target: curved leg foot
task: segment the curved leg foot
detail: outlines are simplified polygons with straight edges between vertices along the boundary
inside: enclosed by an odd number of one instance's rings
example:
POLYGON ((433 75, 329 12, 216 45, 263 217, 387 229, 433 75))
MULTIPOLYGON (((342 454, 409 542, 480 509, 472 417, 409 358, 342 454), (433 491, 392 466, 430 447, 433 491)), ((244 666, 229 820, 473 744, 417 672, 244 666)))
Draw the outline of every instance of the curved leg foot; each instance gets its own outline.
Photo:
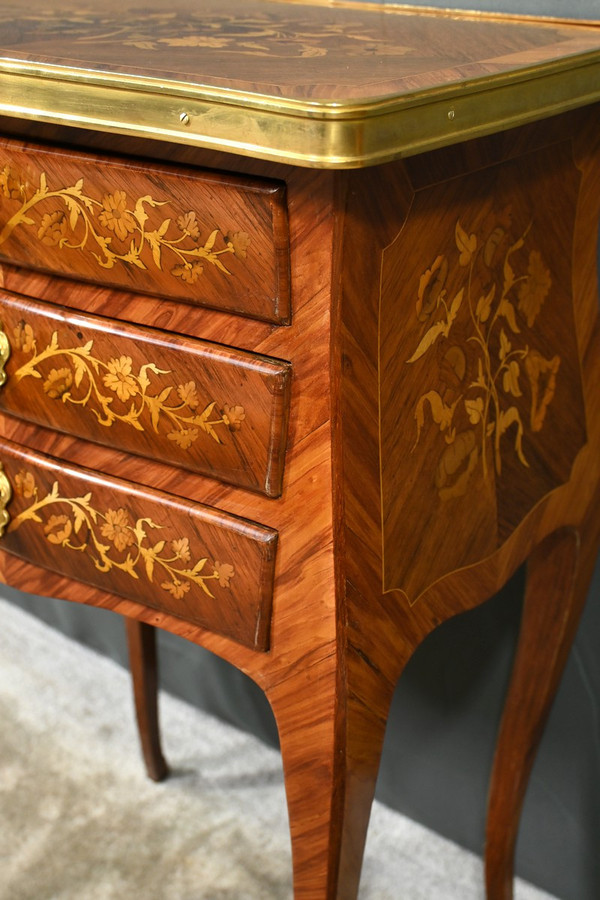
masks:
POLYGON ((520 814, 535 755, 576 630, 593 570, 597 541, 594 534, 583 534, 585 543, 580 549, 578 532, 565 529, 550 535, 534 552, 528 561, 527 582, 519 640, 509 689, 500 728, 490 784, 485 855, 487 898, 491 900, 512 900, 514 855, 520 814))
POLYGON ((389 707, 394 687, 381 676, 377 680, 377 691, 352 691, 329 659, 321 674, 302 672, 287 678, 268 693, 278 723, 283 761, 292 843, 295 900, 356 900, 365 842, 389 707))
POLYGON ((125 618, 137 724, 143 756, 148 776, 155 781, 162 781, 168 775, 168 767, 161 751, 158 713, 158 681, 156 639, 156 629, 150 625, 133 619, 125 618))

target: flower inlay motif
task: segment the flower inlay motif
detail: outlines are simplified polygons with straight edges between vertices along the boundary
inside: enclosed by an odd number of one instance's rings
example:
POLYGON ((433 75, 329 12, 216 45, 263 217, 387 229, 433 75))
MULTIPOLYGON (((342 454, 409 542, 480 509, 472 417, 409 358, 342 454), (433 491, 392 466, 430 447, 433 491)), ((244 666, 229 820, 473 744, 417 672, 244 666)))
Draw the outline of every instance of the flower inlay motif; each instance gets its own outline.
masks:
POLYGON ((33 228, 39 242, 60 251, 88 251, 100 267, 111 270, 117 262, 144 270, 154 267, 190 284, 197 282, 207 265, 214 267, 227 276, 232 274, 225 264, 228 254, 244 260, 250 237, 241 231, 224 234, 217 228, 202 231, 195 210, 186 211, 175 219, 166 216, 156 227, 148 228, 149 210, 169 205, 167 200, 156 200, 148 194, 131 201, 125 190, 118 189, 97 198, 85 192, 83 177, 70 186, 51 187, 45 172, 40 173, 39 184, 32 184, 26 173, 15 170, 11 164, 0 161, 0 199, 21 201, 19 207, 4 221, 0 234, 0 248, 18 228, 33 228), (49 203, 57 207, 48 212, 49 203))
POLYGON ((117 569, 136 579, 144 575, 150 583, 156 578, 161 588, 179 599, 195 584, 209 597, 214 598, 209 586, 211 580, 223 588, 228 588, 236 570, 231 563, 215 561, 210 564, 208 555, 194 559, 188 536, 165 537, 156 541, 149 532, 163 530, 163 526, 146 517, 133 520, 129 511, 123 507, 100 509, 94 505, 93 492, 77 497, 62 496, 58 481, 54 482, 50 491, 44 494, 39 488, 33 473, 23 469, 14 477, 14 489, 17 496, 29 502, 19 513, 13 514, 8 525, 8 532, 14 532, 26 522, 38 524, 47 541, 58 549, 83 553, 92 560, 97 570, 104 574, 117 569))
POLYGON ((239 431, 245 418, 244 406, 225 404, 218 409, 216 400, 202 400, 195 381, 165 385, 163 376, 172 374, 149 361, 135 368, 132 358, 125 354, 105 360, 93 354, 94 341, 90 340, 79 346, 62 346, 58 333, 54 332, 49 343, 39 350, 36 336, 31 325, 22 319, 15 327, 12 336, 13 347, 23 354, 30 354, 30 358, 15 370, 11 378, 17 382, 25 378, 35 379, 49 399, 77 406, 92 413, 100 425, 107 427, 119 422, 143 432, 148 424, 158 434, 163 424, 168 439, 186 451, 202 435, 222 445, 225 433, 239 431))
POLYGON ((435 350, 461 386, 451 403, 436 389, 427 390, 418 399, 414 412, 416 427, 415 449, 429 418, 444 436, 446 446, 437 461, 435 484, 441 500, 461 496, 467 492, 472 474, 480 465, 486 478, 491 467, 501 475, 503 446, 509 439, 520 464, 530 467, 522 446, 526 427, 537 433, 543 428, 546 412, 554 396, 561 360, 559 354, 547 359, 530 347, 518 319, 524 319, 528 328, 534 326, 552 287, 551 275, 539 250, 530 249, 525 271, 515 271, 514 255, 526 246, 531 224, 516 239, 509 233, 508 224, 499 219, 489 233, 478 234, 465 229, 460 221, 455 222, 455 256, 438 255, 420 277, 415 311, 418 321, 429 324, 408 362, 413 363, 435 350), (472 289, 475 262, 483 265, 488 273, 487 285, 478 297, 472 289), (466 307, 469 332, 466 339, 453 337, 459 313, 466 307), (521 403, 523 379, 527 379, 530 410, 525 422, 521 403), (464 269, 464 275, 458 278, 459 290, 447 291, 448 276, 464 269), (475 355, 475 379, 467 381, 469 368, 467 354, 475 355))
POLYGON ((57 38, 75 44, 128 48, 149 52, 169 49, 173 53, 200 48, 205 51, 271 59, 296 59, 335 56, 347 58, 397 57, 411 52, 411 47, 390 38, 377 19, 371 24, 366 18, 353 22, 328 15, 317 20, 298 11, 296 15, 283 16, 281 11, 255 10, 244 16, 240 8, 229 14, 222 4, 217 8, 191 8, 183 13, 177 10, 157 12, 128 10, 121 21, 109 21, 96 7, 65 12, 49 11, 47 15, 21 17, 14 12, 9 16, 0 15, 0 21, 11 28, 6 40, 18 43, 42 36, 47 39, 57 38))

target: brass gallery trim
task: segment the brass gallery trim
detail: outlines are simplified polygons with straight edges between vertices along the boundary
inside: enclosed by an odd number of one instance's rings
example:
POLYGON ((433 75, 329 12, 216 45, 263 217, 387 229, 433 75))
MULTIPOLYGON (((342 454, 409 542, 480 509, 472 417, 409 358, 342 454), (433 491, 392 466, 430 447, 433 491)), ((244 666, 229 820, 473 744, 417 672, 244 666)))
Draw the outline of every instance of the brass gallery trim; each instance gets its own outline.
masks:
POLYGON ((0 114, 16 117, 222 150, 273 161, 320 168, 354 168, 378 164, 503 130, 593 103, 600 98, 600 50, 579 56, 575 66, 573 57, 505 74, 481 78, 391 98, 349 103, 302 101, 197 85, 36 64, 14 60, 0 60, 0 114))

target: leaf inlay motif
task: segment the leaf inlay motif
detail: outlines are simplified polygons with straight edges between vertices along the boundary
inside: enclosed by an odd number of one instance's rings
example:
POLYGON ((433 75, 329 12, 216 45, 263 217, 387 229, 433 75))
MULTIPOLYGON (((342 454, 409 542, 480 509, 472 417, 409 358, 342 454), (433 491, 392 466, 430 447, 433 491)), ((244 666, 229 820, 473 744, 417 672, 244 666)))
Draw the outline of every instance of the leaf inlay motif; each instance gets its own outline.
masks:
POLYGON ((446 446, 438 459, 435 475, 436 486, 441 500, 461 496, 467 492, 472 474, 480 464, 486 479, 491 469, 501 475, 503 446, 510 434, 514 452, 522 466, 530 467, 522 446, 527 425, 533 433, 542 430, 547 409, 554 396, 561 357, 545 359, 537 350, 530 348, 519 323, 519 317, 532 329, 552 288, 551 274, 538 250, 530 249, 525 271, 516 271, 518 252, 526 246, 531 224, 515 239, 502 222, 496 222, 488 235, 465 229, 459 219, 456 223, 454 238, 457 257, 438 256, 420 277, 416 305, 416 318, 426 326, 408 363, 413 364, 444 342, 451 344, 443 356, 461 386, 451 403, 436 388, 424 392, 415 405, 416 449, 429 417, 444 436, 446 446), (484 264, 489 282, 479 297, 473 292, 475 263, 484 264), (528 394, 531 406, 527 423, 522 418, 523 379, 528 379, 528 394), (470 382, 466 381, 467 353, 474 359, 476 374, 470 382), (466 318, 468 334, 466 338, 453 335, 458 322, 463 326, 466 318), (449 290, 450 280, 461 287, 449 290))
POLYGON ((36 336, 31 325, 23 320, 15 327, 12 337, 14 347, 23 354, 30 354, 30 358, 16 369, 11 378, 17 381, 27 378, 35 379, 45 394, 52 400, 81 407, 91 412, 101 426, 110 427, 118 421, 139 431, 145 431, 148 423, 157 434, 163 422, 167 438, 184 450, 188 450, 202 434, 223 445, 223 434, 241 429, 245 414, 244 407, 224 405, 217 409, 217 400, 202 401, 195 382, 164 385, 164 377, 172 374, 151 362, 144 363, 136 369, 131 356, 123 355, 105 360, 93 354, 94 340, 89 340, 80 346, 62 347, 57 330, 53 333, 49 343, 38 351, 36 336))
POLYGON ((43 495, 32 472, 22 469, 15 477, 15 495, 31 502, 9 520, 8 532, 16 532, 26 521, 39 526, 48 542, 54 545, 57 550, 80 552, 89 557, 98 571, 102 573, 119 570, 134 579, 144 577, 150 582, 158 581, 161 588, 178 600, 196 584, 205 594, 214 599, 209 586, 211 581, 218 583, 220 587, 228 588, 235 573, 233 565, 215 560, 211 565, 208 555, 194 559, 188 537, 178 535, 157 540, 151 536, 150 531, 164 532, 163 526, 156 524, 149 516, 132 521, 129 511, 123 507, 100 509, 95 505, 92 491, 78 497, 62 496, 58 481, 54 482, 50 491, 43 495))

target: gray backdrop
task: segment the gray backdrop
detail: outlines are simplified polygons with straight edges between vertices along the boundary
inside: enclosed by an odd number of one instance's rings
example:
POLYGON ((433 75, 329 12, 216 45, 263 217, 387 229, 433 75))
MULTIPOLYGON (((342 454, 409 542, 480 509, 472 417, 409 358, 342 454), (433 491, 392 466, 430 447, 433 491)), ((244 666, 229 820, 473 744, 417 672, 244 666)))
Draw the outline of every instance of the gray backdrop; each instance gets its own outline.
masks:
MULTIPOLYGON (((487 783, 496 731, 518 630, 524 574, 521 570, 497 596, 478 609, 449 621, 430 636, 418 650, 400 682, 394 697, 378 786, 379 799, 478 853, 482 849, 487 783)), ((599 561, 583 618, 535 765, 523 814, 517 857, 517 873, 565 900, 596 900, 600 895, 600 591, 599 561)), ((161 682, 167 690, 273 743, 278 740, 271 711, 261 691, 243 675, 207 652, 172 635, 160 633, 161 682)), ((43 598, 30 597, 4 587, 3 594, 57 628, 126 664, 126 651, 122 621, 115 614, 43 598)), ((451 5, 461 8, 600 19, 600 0, 465 0, 451 5)), ((417 5, 448 7, 446 0, 428 0, 417 5)))
MULTIPOLYGON (((453 0, 408 0, 407 5, 448 9, 477 10, 525 15, 548 16, 591 19, 600 18, 600 0, 453 0)), ((381 2, 398 3, 398 0, 379 0, 381 2)), ((378 0, 366 0, 369 2, 378 2, 378 0)))

